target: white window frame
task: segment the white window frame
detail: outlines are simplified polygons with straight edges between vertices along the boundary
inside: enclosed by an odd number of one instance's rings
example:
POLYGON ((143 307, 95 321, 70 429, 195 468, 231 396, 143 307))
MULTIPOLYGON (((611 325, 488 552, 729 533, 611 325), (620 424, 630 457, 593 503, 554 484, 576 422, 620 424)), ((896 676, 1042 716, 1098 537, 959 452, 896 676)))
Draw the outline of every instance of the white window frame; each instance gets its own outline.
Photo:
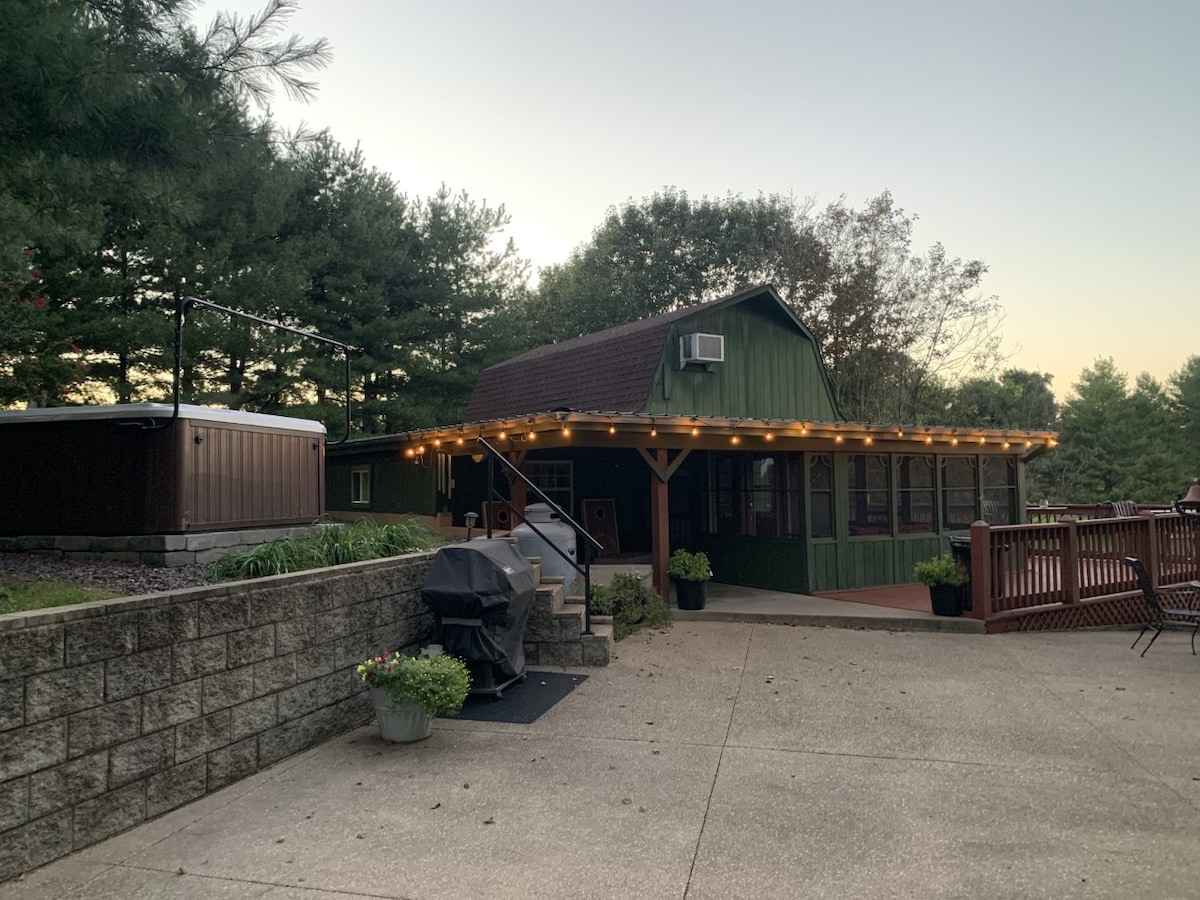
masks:
POLYGON ((369 507, 371 502, 371 466, 353 466, 351 470, 350 498, 352 506, 363 507, 369 507))

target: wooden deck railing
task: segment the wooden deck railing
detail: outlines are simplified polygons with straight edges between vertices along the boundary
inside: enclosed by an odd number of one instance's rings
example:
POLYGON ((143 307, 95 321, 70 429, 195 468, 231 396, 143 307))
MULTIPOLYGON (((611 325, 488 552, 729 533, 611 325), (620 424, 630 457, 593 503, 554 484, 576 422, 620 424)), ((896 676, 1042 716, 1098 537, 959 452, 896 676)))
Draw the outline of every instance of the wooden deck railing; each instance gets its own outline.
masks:
POLYGON ((1121 562, 1127 555, 1142 558, 1154 584, 1165 586, 1184 583, 1200 578, 1200 531, 1175 513, 1155 512, 1134 517, 1082 519, 1065 516, 1056 522, 994 527, 979 521, 971 527, 972 615, 988 621, 1082 604, 1138 597, 1139 593, 1132 571, 1121 562))

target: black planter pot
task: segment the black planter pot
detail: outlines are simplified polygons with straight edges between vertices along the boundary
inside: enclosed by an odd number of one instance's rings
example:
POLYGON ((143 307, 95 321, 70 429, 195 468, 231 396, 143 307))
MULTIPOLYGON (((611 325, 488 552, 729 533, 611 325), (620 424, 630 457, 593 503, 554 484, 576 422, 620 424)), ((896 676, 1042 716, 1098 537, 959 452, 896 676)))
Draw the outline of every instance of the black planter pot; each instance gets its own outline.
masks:
POLYGON ((676 597, 678 608, 682 610, 701 610, 705 608, 706 592, 706 581, 696 581, 677 579, 672 579, 676 590, 676 597))
POLYGON ((947 584, 929 585, 932 612, 936 615, 947 616, 960 616, 963 610, 963 591, 960 585, 947 584))

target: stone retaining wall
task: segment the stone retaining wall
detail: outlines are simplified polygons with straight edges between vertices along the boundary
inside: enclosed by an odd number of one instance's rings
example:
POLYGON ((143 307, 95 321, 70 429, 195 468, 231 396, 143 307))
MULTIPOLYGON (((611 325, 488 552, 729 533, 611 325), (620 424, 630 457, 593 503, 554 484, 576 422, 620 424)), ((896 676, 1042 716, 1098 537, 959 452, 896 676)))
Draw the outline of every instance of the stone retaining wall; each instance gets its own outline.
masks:
POLYGON ((368 697, 352 669, 367 656, 393 647, 412 652, 429 640, 435 622, 419 595, 433 556, 432 552, 217 586, 0 617, 0 882, 210 793, 286 757, 367 722, 371 714, 368 697))
POLYGON ((191 565, 207 565, 227 555, 263 545, 272 541, 311 536, 314 530, 313 525, 300 525, 233 530, 146 535, 106 536, 70 535, 38 535, 14 537, 0 537, 0 552, 31 552, 51 554, 58 558, 81 560, 105 560, 168 567, 191 565))

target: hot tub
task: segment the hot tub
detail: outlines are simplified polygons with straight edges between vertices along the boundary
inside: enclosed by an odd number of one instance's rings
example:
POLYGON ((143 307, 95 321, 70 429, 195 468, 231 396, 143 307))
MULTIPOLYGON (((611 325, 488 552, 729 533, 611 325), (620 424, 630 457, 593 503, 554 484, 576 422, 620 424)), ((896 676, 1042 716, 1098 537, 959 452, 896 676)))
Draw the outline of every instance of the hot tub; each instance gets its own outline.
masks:
POLYGON ((310 524, 324 513, 325 426, 303 419, 181 405, 176 419, 173 404, 135 404, 0 411, 0 535, 151 535, 310 524))

